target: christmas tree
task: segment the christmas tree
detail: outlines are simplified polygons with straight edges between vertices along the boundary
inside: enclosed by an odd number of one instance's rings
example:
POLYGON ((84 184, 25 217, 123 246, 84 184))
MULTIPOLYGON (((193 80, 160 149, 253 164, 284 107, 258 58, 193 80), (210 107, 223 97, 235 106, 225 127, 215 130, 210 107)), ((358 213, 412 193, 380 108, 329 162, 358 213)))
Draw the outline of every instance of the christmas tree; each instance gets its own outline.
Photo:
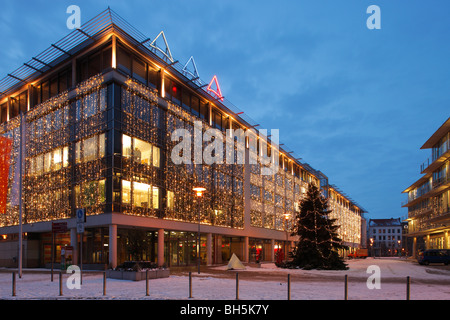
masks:
POLYGON ((319 189, 315 186, 311 184, 304 199, 300 202, 300 210, 296 217, 295 228, 292 234, 300 237, 297 246, 291 254, 292 260, 284 265, 284 267, 298 267, 304 269, 346 270, 347 266, 339 255, 338 250, 348 248, 342 244, 342 240, 338 237, 337 230, 339 227, 336 223, 336 219, 331 219, 329 216, 332 210, 328 210, 328 200, 322 196, 319 189))

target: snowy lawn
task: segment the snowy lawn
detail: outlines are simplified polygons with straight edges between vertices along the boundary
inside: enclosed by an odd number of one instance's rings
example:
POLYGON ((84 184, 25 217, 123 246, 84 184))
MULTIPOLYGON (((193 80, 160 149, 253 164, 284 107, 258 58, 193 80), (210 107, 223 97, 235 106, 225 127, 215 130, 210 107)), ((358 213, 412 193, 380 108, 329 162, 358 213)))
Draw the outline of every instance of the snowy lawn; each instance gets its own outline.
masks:
MULTIPOLYGON (((450 268, 446 266, 420 266, 416 262, 393 258, 369 259, 347 261, 350 269, 342 271, 304 270, 280 269, 271 263, 264 264, 259 268, 247 266, 245 270, 237 270, 227 271, 225 266, 205 268, 199 276, 196 271, 192 271, 192 299, 205 300, 233 300, 236 296, 236 272, 239 272, 239 300, 285 300, 287 296, 287 274, 291 276, 291 300, 344 300, 344 276, 348 275, 348 300, 404 300, 406 296, 406 276, 411 277, 411 300, 450 300, 450 268), (378 266, 380 273, 380 289, 368 289, 366 282, 373 273, 367 273, 367 268, 372 265, 378 266)), ((70 274, 63 274, 63 295, 59 296, 59 275, 55 273, 53 282, 50 281, 50 274, 42 273, 33 273, 29 270, 25 270, 22 278, 16 277, 16 296, 12 296, 12 274, 6 269, 0 271, 0 299, 105 299, 138 300, 153 299, 178 300, 189 299, 189 277, 187 272, 176 272, 168 278, 149 280, 150 295, 146 297, 146 281, 106 280, 106 295, 103 295, 103 274, 84 272, 81 289, 70 289, 65 285, 70 274)))

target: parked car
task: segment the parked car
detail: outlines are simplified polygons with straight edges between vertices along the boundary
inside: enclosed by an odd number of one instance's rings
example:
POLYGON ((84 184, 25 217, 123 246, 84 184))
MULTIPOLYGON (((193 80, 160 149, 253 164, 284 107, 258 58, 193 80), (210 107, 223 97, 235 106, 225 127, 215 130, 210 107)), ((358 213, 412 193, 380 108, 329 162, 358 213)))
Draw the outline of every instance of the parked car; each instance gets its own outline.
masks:
POLYGON ((431 263, 443 263, 447 266, 450 262, 450 250, 446 249, 430 249, 419 253, 418 258, 418 263, 422 265, 427 265, 431 263))

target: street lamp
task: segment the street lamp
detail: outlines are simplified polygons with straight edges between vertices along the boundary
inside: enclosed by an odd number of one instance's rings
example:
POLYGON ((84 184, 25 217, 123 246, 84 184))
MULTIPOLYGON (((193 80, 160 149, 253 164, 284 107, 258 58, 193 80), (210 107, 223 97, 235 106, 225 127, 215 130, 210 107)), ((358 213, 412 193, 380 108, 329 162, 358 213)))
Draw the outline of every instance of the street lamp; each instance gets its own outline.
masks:
POLYGON ((287 223, 291 216, 291 214, 289 213, 285 213, 283 214, 285 221, 285 228, 286 234, 285 251, 284 253, 285 257, 285 262, 287 262, 287 250, 288 236, 287 223))
POLYGON ((203 195, 203 191, 204 193, 206 190, 206 188, 202 187, 194 187, 193 190, 194 191, 196 192, 196 196, 198 197, 198 234, 197 253, 197 260, 198 274, 200 274, 200 199, 203 195))

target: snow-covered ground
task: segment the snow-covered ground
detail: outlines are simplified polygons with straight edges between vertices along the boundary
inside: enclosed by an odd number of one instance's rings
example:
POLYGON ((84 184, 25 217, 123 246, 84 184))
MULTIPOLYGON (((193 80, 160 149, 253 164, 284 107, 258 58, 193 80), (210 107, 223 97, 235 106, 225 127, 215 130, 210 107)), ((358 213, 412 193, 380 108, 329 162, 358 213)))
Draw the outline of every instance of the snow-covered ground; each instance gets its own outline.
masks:
MULTIPOLYGON (((193 299, 204 300, 233 300, 236 296, 236 286, 235 273, 239 271, 239 300, 283 300, 287 298, 287 273, 291 278, 291 299, 312 300, 340 300, 344 298, 344 276, 348 274, 348 299, 353 300, 404 300, 406 296, 406 276, 411 277, 411 300, 450 300, 450 268, 446 266, 420 266, 416 262, 393 258, 369 259, 348 261, 349 270, 339 271, 297 270, 280 269, 271 263, 264 264, 259 268, 247 266, 245 270, 226 271, 226 266, 210 267, 199 275, 193 270, 192 275, 192 291, 193 299), (373 273, 367 273, 368 267, 374 265, 380 268, 380 289, 368 289, 366 282, 373 273)), ((12 297, 12 274, 3 269, 0 275, 0 299, 121 299, 132 300, 159 299, 180 300, 189 298, 189 278, 187 273, 178 272, 167 278, 149 280, 150 295, 146 296, 146 281, 132 281, 107 279, 105 297, 103 293, 103 275, 99 273, 84 273, 81 289, 69 289, 66 285, 69 274, 63 275, 63 296, 59 296, 59 276, 55 273, 53 282, 50 281, 50 275, 45 273, 30 273, 26 270, 21 279, 16 275, 16 296, 12 297)))

